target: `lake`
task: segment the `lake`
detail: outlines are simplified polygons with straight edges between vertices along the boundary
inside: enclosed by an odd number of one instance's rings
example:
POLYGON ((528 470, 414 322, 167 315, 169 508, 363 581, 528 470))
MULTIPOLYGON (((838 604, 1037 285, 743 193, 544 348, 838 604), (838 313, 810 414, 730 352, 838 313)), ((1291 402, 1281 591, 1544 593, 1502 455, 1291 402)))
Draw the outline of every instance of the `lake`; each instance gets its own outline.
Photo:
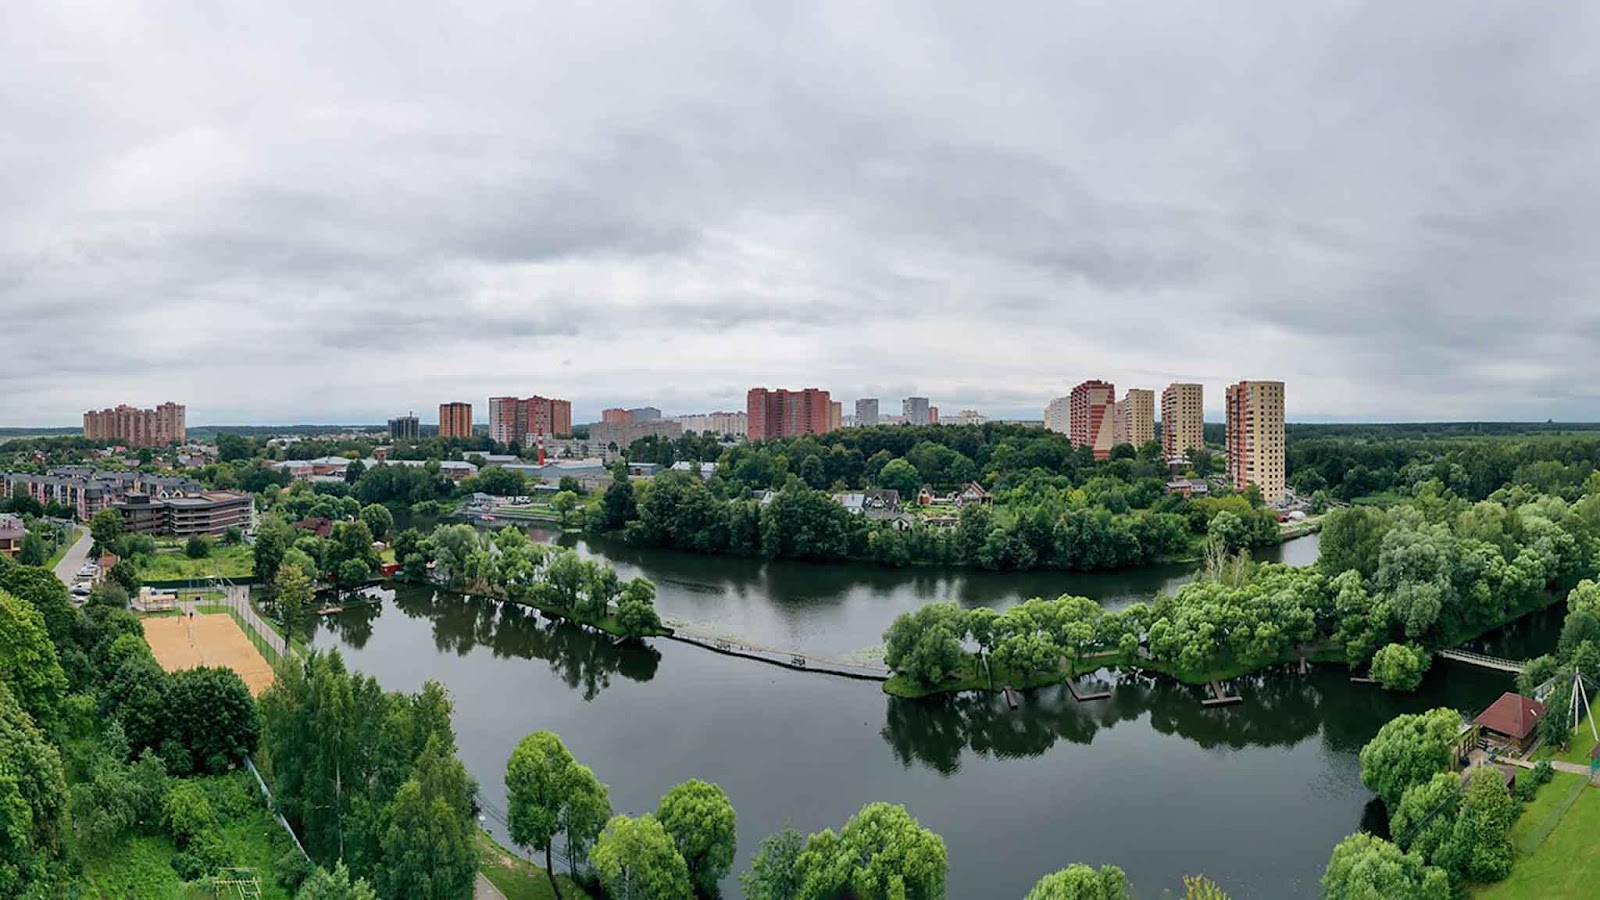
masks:
MULTIPOLYGON (((381 608, 348 612, 320 624, 314 645, 340 648, 350 663, 392 689, 413 691, 432 678, 452 690, 461 758, 480 781, 488 827, 504 840, 504 763, 518 740, 533 729, 552 729, 608 785, 617 812, 649 812, 670 786, 694 776, 721 784, 739 812, 738 874, 746 868, 761 838, 789 824, 805 832, 838 827, 863 804, 877 799, 900 803, 947 841, 951 898, 1022 898, 1039 877, 1076 861, 1123 866, 1143 897, 1181 896, 1181 876, 1206 873, 1239 898, 1312 897, 1333 844, 1363 826, 1384 828, 1382 808, 1360 784, 1357 751, 1394 715, 1448 704, 1476 712, 1513 684, 1509 675, 1440 662, 1416 694, 1398 695, 1349 681, 1342 667, 1317 667, 1306 677, 1287 667, 1237 681, 1244 703, 1214 710, 1200 707, 1200 690, 1162 679, 1100 673, 1115 688, 1112 700, 1078 705, 1061 687, 1028 692, 1015 712, 998 697, 974 694, 909 701, 884 696, 876 683, 782 669, 665 640, 623 645, 519 607, 401 587, 381 608)), ((1187 566, 1096 575, 1041 573, 1018 575, 789 564, 637 551, 604 543, 580 543, 580 552, 610 559, 626 578, 639 573, 657 582, 664 617, 699 622, 770 645, 834 654, 869 647, 894 615, 924 602, 944 599, 1000 607, 1027 597, 1079 592, 1115 607, 1176 586, 1189 576, 1187 566)), ((1487 638, 1482 648, 1522 657, 1553 647, 1563 609, 1559 605, 1487 638)), ((1316 557, 1313 537, 1274 550, 1301 565, 1316 557)), ((736 877, 728 878, 723 896, 742 897, 736 877)))

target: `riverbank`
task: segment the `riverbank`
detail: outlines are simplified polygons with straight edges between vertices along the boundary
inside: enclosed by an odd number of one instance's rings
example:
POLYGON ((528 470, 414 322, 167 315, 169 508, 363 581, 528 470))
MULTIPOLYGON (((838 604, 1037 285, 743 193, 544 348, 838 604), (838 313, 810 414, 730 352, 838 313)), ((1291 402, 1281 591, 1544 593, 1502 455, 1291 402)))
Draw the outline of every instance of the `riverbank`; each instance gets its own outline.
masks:
POLYGON ((550 617, 597 629, 619 639, 626 639, 638 637, 673 637, 673 629, 665 626, 637 636, 629 634, 621 625, 613 612, 596 621, 580 618, 562 609, 528 599, 514 599, 490 590, 478 591, 464 591, 430 583, 413 582, 398 577, 385 580, 384 584, 391 587, 402 585, 425 586, 437 591, 461 597, 480 597, 497 602, 508 603, 534 609, 550 617))

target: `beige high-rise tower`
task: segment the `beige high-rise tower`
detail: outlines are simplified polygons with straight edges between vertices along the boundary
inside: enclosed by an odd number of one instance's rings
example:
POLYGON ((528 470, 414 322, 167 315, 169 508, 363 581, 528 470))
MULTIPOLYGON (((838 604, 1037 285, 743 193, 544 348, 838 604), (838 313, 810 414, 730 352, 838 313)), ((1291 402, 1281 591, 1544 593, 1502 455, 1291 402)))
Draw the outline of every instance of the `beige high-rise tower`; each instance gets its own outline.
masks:
POLYGON ((1123 399, 1115 402, 1114 444, 1130 444, 1136 448, 1140 447, 1154 439, 1154 395, 1152 390, 1132 388, 1127 390, 1123 399))
POLYGON ((1196 383, 1173 383, 1162 392, 1161 407, 1162 437, 1163 453, 1169 458, 1185 455, 1192 449, 1204 447, 1203 396, 1203 387, 1196 383))
POLYGON ((1235 489, 1243 491, 1253 482, 1259 489, 1263 500, 1271 504, 1283 501, 1285 488, 1284 437, 1284 383, 1277 381, 1242 381, 1226 388, 1226 444, 1228 456, 1228 479, 1235 489))

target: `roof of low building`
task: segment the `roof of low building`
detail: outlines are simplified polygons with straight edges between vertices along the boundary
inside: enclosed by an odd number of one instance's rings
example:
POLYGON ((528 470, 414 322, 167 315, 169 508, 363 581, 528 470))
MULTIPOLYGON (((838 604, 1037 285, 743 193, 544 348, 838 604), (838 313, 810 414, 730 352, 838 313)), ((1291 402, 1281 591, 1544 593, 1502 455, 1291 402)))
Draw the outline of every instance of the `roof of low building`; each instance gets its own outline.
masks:
POLYGON ((1512 737, 1519 741, 1530 736, 1537 727, 1539 719, 1544 715, 1546 708, 1544 704, 1513 692, 1506 692, 1475 718, 1474 722, 1491 731, 1512 737))

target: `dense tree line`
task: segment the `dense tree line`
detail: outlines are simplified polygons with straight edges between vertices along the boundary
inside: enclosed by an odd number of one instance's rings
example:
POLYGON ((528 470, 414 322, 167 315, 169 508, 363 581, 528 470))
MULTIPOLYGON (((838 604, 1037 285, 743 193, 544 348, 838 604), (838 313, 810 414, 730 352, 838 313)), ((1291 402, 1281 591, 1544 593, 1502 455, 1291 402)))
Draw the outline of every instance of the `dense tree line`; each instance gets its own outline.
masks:
POLYGON ((971 504, 962 509, 953 527, 937 528, 918 522, 898 524, 850 514, 829 494, 792 477, 776 492, 760 497, 719 476, 706 480, 688 473, 662 473, 641 487, 619 478, 590 507, 588 525, 594 531, 622 530, 629 543, 704 553, 813 561, 866 560, 890 565, 937 564, 972 566, 993 570, 1052 568, 1081 571, 1127 567, 1192 554, 1205 534, 1217 532, 1228 546, 1236 548, 1272 542, 1279 531, 1274 517, 1238 494, 1191 501, 1168 493, 1155 481, 1130 491, 1125 483, 1101 476, 1076 489, 1036 479, 1005 493, 997 506, 971 504))
POLYGON ((415 695, 383 691, 373 679, 348 671, 337 652, 309 654, 302 662, 281 666, 275 684, 261 697, 262 764, 273 780, 282 809, 313 859, 326 868, 342 862, 352 875, 369 881, 385 898, 452 898, 469 894, 478 865, 474 846, 477 785, 456 757, 450 700, 442 687, 430 681, 415 695))
MULTIPOLYGON (((1315 567, 1256 566, 1215 557, 1200 578, 1172 593, 1111 615, 1083 597, 1029 602, 1000 614, 936 604, 901 616, 886 634, 888 665, 918 684, 932 688, 962 671, 973 671, 980 655, 1021 676, 1061 671, 1062 660, 1115 651, 1127 663, 1142 649, 1144 662, 1198 681, 1220 671, 1246 671, 1320 651, 1336 652, 1354 667, 1374 662, 1374 673, 1392 687, 1413 688, 1428 665, 1426 649, 1452 645, 1549 603, 1593 570, 1600 527, 1600 489, 1573 502, 1511 488, 1475 505, 1431 485, 1412 502, 1390 510, 1354 507, 1330 512, 1323 531, 1321 560, 1315 567)), ((1579 600, 1566 644, 1600 664, 1600 611, 1579 600)))
POLYGON ((1515 485, 1572 500, 1584 492, 1584 484, 1600 464, 1600 433, 1561 434, 1445 437, 1357 433, 1352 435, 1324 436, 1306 426, 1294 426, 1286 441, 1286 470, 1291 487, 1308 496, 1320 491, 1343 501, 1383 494, 1409 495, 1429 481, 1436 481, 1455 494, 1472 501, 1485 499, 1504 486, 1515 485))

